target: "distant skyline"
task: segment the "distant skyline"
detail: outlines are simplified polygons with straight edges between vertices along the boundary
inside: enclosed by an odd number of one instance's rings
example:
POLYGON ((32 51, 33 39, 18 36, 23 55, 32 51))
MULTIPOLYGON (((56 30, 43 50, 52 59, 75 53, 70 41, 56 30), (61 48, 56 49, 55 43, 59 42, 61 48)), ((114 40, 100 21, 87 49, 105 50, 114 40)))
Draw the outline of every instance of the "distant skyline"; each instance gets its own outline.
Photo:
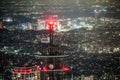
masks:
POLYGON ((21 19, 21 16, 28 17, 26 18, 31 18, 32 16, 32 18, 40 16, 42 13, 50 11, 58 13, 64 13, 66 15, 75 13, 74 14, 76 15, 76 13, 79 14, 82 12, 86 12, 87 13, 91 12, 91 14, 94 10, 93 9, 97 7, 98 9, 98 7, 103 9, 107 9, 109 13, 114 13, 112 12, 119 13, 120 13, 120 3, 119 5, 120 1, 118 0, 18 0, 20 1, 16 0, 4 0, 0 1, 0 19, 6 16, 11 16, 9 17, 16 16, 14 17, 19 16, 20 16, 21 19))

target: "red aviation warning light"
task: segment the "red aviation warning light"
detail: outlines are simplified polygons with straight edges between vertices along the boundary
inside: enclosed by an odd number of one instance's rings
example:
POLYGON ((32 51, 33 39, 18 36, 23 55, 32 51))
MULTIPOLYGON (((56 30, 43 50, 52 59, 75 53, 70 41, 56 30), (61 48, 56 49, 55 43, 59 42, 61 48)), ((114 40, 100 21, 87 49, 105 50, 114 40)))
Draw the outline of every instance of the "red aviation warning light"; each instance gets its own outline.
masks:
POLYGON ((13 69, 13 72, 21 73, 25 73, 24 74, 32 72, 32 70, 30 69, 20 69, 22 70, 17 69, 13 69))
POLYGON ((48 68, 47 67, 43 67, 43 71, 46 72, 48 71, 48 68))
POLYGON ((47 24, 49 28, 50 26, 50 28, 56 25, 56 19, 52 17, 48 18, 45 20, 46 26, 47 24))
POLYGON ((53 26, 54 24, 54 22, 53 21, 49 21, 48 24, 49 26, 53 26))
POLYGON ((36 66, 36 70, 41 70, 41 67, 40 66, 36 66))
POLYGON ((68 67, 64 66, 62 68, 63 71, 68 71, 70 69, 68 67))

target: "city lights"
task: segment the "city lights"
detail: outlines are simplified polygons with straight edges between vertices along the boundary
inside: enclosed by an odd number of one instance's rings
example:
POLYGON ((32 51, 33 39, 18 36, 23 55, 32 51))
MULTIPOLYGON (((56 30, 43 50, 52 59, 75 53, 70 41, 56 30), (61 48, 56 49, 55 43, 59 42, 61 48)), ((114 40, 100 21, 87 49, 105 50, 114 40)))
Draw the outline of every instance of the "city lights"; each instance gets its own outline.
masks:
POLYGON ((1 0, 0 3, 0 80, 120 80, 120 0, 1 0))

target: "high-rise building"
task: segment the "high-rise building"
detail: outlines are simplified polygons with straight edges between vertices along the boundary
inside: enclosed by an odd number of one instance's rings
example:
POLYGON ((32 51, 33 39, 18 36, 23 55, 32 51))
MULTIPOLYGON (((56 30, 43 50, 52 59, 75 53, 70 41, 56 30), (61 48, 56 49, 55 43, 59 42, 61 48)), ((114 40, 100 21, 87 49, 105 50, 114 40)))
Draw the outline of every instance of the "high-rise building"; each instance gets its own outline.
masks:
POLYGON ((40 80, 40 67, 39 66, 35 66, 33 67, 15 67, 12 71, 12 80, 40 80))

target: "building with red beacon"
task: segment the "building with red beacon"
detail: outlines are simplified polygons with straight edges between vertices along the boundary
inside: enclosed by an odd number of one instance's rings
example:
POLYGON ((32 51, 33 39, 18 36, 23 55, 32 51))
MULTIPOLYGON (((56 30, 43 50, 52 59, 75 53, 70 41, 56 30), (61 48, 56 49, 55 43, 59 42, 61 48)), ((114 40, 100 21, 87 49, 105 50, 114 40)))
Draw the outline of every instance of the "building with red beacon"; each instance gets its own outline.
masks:
POLYGON ((47 18, 46 22, 46 26, 50 27, 49 28, 49 40, 50 40, 48 45, 46 46, 48 47, 42 47, 44 50, 49 50, 47 51, 48 53, 48 54, 43 56, 39 56, 39 58, 43 58, 45 62, 45 63, 41 70, 41 77, 42 75, 41 79, 44 80, 62 80, 64 79, 64 75, 68 70, 69 72, 69 70, 68 66, 64 63, 64 58, 69 55, 65 55, 63 50, 62 47, 62 46, 55 45, 54 42, 54 28, 55 30, 57 20, 53 17, 48 17, 50 18, 47 18))
POLYGON ((26 67, 14 67, 14 69, 12 71, 13 75, 12 80, 64 80, 64 76, 69 70, 68 65, 64 63, 65 59, 63 59, 69 55, 64 54, 64 51, 63 46, 55 45, 54 42, 54 27, 56 27, 56 21, 58 20, 54 19, 56 18, 50 17, 45 20, 46 26, 47 28, 48 26, 48 32, 49 36, 47 38, 47 42, 46 39, 40 39, 42 40, 41 42, 42 46, 41 47, 42 51, 40 52, 44 55, 37 55, 36 58, 38 59, 42 59, 44 61, 41 67, 41 64, 40 66, 26 67), (48 53, 44 53, 45 50, 48 53), (46 45, 48 46, 44 46, 44 44, 46 45))
POLYGON ((13 70, 12 68, 13 77, 12 75, 12 80, 40 80, 40 70, 41 70, 40 66, 35 66, 33 67, 15 67, 13 70))

